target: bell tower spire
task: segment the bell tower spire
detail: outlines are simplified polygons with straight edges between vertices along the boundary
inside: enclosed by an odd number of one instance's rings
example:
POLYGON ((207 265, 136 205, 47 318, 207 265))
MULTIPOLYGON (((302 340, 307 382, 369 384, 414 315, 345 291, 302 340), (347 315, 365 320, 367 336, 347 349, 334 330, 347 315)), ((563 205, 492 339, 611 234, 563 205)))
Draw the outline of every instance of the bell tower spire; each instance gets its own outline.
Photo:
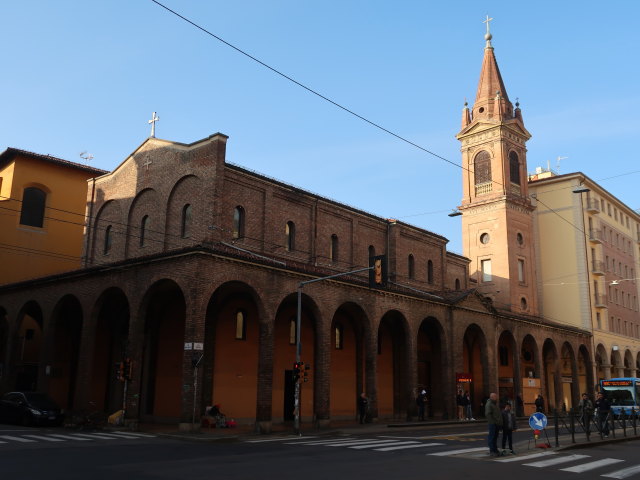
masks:
POLYGON ((524 126, 519 105, 516 111, 510 101, 495 57, 489 23, 492 19, 488 15, 483 22, 486 26, 484 55, 474 104, 470 110, 463 109, 462 129, 456 136, 461 143, 463 171, 463 197, 459 209, 462 213, 463 241, 464 255, 471 259, 470 274, 477 282, 478 290, 492 298, 496 308, 531 315, 538 315, 538 304, 535 275, 533 216, 534 207, 528 197, 526 154, 526 143, 531 136, 524 126))

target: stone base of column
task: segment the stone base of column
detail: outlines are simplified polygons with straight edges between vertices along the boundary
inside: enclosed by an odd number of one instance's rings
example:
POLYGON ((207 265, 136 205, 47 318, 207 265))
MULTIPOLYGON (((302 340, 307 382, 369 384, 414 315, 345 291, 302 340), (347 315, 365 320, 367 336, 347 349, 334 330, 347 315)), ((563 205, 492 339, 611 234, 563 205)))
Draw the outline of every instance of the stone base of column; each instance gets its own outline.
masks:
POLYGON ((258 433, 263 434, 267 434, 271 433, 272 429, 272 421, 259 421, 257 422, 256 423, 256 429, 258 433))
POLYGON ((318 429, 329 428, 330 426, 330 419, 316 419, 316 426, 318 429))
POLYGON ((190 423, 182 422, 178 425, 180 433, 181 432, 199 432, 200 430, 200 424, 196 423, 190 423))

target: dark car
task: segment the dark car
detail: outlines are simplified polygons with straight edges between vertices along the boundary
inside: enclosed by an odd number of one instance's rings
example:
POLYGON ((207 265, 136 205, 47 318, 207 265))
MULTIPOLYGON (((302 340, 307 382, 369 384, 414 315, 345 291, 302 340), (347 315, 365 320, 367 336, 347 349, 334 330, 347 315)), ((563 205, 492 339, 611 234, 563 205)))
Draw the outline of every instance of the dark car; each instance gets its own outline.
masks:
POLYGON ((0 422, 7 423, 15 423, 27 426, 34 425, 61 425, 64 417, 61 410, 49 396, 43 393, 35 392, 11 392, 4 395, 0 398, 0 422))

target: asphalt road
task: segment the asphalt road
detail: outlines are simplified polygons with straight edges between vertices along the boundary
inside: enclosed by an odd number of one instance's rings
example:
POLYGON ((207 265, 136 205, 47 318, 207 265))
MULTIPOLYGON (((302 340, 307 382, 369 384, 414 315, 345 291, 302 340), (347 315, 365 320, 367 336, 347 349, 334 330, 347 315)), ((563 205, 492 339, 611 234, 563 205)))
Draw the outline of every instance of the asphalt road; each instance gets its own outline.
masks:
POLYGON ((301 479, 306 480, 377 479, 453 479, 476 478, 558 479, 585 478, 627 478, 640 480, 640 457, 637 453, 640 442, 617 443, 597 447, 560 451, 526 450, 529 431, 525 430, 516 434, 517 455, 498 458, 488 457, 483 425, 467 425, 421 429, 391 429, 369 433, 365 431, 347 434, 337 432, 297 437, 288 434, 242 438, 234 442, 189 441, 145 434, 70 432, 63 429, 48 429, 0 426, 0 471, 3 479, 119 479, 209 479, 301 479))

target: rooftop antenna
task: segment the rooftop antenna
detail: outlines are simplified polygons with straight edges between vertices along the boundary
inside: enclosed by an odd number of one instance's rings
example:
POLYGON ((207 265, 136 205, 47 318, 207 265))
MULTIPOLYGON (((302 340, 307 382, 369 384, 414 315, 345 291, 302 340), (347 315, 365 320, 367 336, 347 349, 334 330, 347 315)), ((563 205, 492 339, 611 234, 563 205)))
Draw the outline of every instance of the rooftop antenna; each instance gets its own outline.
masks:
POLYGON ((84 151, 79 154, 79 156, 86 162, 84 163, 89 164, 90 162, 94 157, 92 154, 87 153, 87 151, 84 151))
POLYGON ((558 175, 560 172, 560 164, 561 160, 567 159, 570 157, 566 157, 558 156, 557 159, 556 167, 557 173, 558 175))

